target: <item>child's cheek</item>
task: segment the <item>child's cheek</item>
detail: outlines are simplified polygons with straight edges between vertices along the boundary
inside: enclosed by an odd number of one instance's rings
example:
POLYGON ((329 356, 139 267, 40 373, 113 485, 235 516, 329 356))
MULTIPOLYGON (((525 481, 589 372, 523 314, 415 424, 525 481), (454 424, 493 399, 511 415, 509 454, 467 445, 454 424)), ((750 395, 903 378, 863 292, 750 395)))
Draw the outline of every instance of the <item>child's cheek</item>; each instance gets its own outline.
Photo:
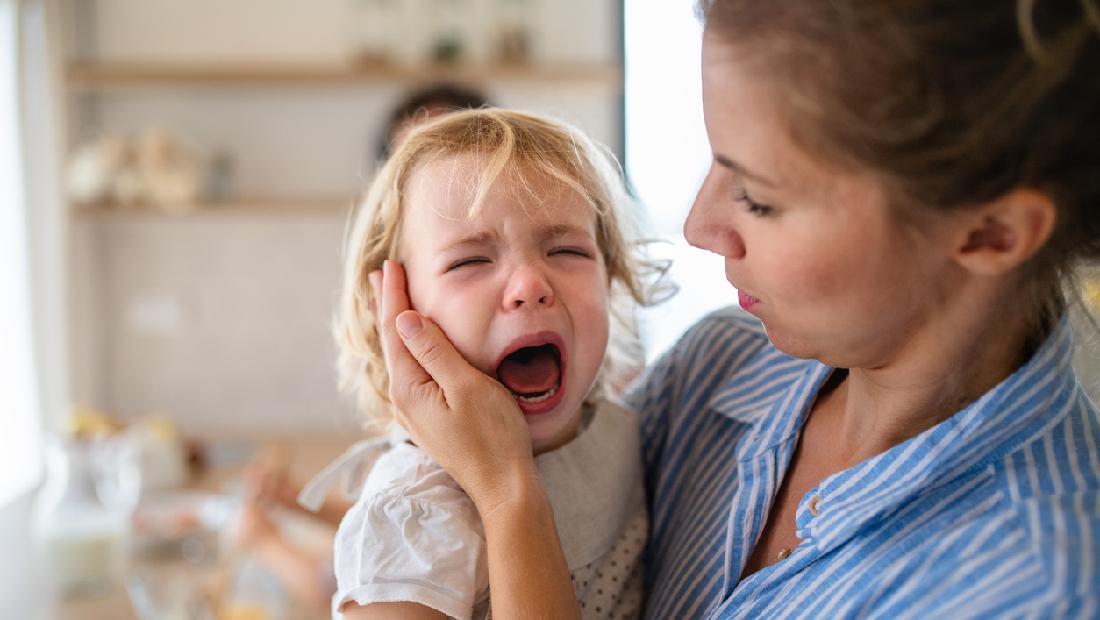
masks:
POLYGON ((478 295, 467 287, 450 285, 440 282, 440 286, 429 293, 430 300, 422 312, 436 323, 463 356, 474 365, 478 365, 479 357, 487 336, 484 325, 485 305, 491 303, 485 294, 478 295))
POLYGON ((463 293, 464 288, 461 283, 456 283, 455 278, 448 278, 446 273, 440 276, 434 275, 419 278, 415 282, 410 279, 409 283, 410 301, 413 308, 419 312, 432 317, 443 314, 443 311, 447 309, 447 304, 463 293))

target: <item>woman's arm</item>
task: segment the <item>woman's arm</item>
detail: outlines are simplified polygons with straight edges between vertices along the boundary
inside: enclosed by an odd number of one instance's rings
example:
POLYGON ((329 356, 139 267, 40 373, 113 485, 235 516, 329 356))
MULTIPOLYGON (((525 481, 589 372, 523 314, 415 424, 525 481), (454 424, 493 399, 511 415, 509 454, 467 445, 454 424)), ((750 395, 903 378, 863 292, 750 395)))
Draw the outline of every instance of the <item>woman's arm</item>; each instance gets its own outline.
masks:
POLYGON ((388 260, 382 272, 371 273, 370 280, 378 301, 379 326, 390 377, 390 397, 400 421, 418 445, 427 451, 465 490, 479 511, 486 532, 492 615, 502 618, 543 617, 564 618, 579 617, 579 611, 554 522, 552 508, 535 469, 529 433, 523 416, 510 393, 496 381, 469 365, 432 321, 409 309, 403 268, 388 260))
POLYGON ((353 605, 346 607, 342 610, 343 617, 348 620, 446 620, 446 616, 439 611, 418 603, 408 602, 380 602, 362 606, 353 605))
POLYGON ((518 475, 513 488, 491 508, 481 512, 486 533, 492 610, 495 618, 579 618, 579 610, 556 528, 549 500, 536 476, 524 481, 518 475))

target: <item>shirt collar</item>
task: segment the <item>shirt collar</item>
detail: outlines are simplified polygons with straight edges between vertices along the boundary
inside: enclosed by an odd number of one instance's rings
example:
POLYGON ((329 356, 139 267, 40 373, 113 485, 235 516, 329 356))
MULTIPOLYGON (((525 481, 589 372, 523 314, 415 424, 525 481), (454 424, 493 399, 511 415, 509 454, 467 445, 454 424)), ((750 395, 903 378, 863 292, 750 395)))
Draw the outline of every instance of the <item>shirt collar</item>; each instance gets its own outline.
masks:
POLYGON ((1076 401, 1077 383, 1071 365, 1073 346, 1072 328, 1064 317, 1044 343, 1028 362, 979 399, 936 426, 862 463, 827 478, 804 498, 797 511, 796 520, 799 538, 812 538, 817 548, 826 550, 848 539, 866 524, 892 512, 920 493, 958 481, 974 470, 996 460, 1040 436, 1064 417, 1076 401))
POLYGON ((736 456, 738 460, 751 459, 767 452, 799 432, 820 388, 834 370, 818 361, 794 358, 778 351, 763 337, 761 346, 730 375, 726 378, 707 403, 707 410, 753 427, 752 436, 741 442, 736 456))

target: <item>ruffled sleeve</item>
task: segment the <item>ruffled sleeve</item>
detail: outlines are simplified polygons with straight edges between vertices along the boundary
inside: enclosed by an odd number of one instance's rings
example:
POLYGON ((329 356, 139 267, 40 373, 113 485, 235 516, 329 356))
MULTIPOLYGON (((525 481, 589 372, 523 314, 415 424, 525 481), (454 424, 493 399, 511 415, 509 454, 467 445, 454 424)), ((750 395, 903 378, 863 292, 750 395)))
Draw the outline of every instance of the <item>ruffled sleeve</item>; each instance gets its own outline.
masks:
POLYGON ((483 528, 472 502, 455 482, 423 452, 414 446, 406 444, 394 447, 380 457, 368 477, 361 496, 342 521, 335 539, 334 560, 337 590, 333 603, 334 618, 348 602, 363 605, 376 602, 408 601, 423 604, 454 618, 469 619, 488 594, 488 579, 483 528))

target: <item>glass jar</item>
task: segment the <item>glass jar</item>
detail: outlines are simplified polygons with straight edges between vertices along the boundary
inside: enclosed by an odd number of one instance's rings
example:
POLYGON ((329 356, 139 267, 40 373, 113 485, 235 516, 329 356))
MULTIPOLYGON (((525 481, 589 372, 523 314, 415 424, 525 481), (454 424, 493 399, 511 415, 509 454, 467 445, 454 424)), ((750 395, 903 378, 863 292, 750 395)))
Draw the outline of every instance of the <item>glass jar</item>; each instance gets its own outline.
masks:
POLYGON ((132 511, 136 504, 139 485, 139 472, 126 442, 120 440, 52 437, 46 443, 47 481, 37 499, 34 519, 36 546, 47 580, 64 596, 87 596, 107 592, 121 583, 125 564, 127 539, 132 511))

